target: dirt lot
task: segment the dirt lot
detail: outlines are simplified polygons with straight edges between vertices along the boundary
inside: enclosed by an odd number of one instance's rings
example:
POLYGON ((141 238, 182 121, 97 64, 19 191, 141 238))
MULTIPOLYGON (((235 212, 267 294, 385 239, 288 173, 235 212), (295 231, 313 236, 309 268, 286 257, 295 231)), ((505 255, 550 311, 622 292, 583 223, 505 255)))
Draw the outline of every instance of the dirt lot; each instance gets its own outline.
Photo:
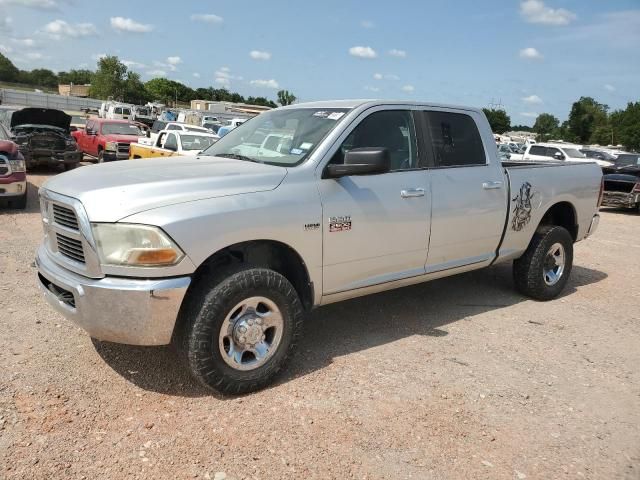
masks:
POLYGON ((524 298, 513 291, 510 266, 503 266, 322 308, 313 312, 306 325, 305 338, 291 366, 274 387, 245 397, 221 398, 206 392, 178 369, 171 348, 136 348, 94 341, 49 308, 37 291, 33 255, 42 234, 35 188, 51 173, 31 175, 31 197, 27 212, 0 212, 0 479, 182 478, 291 479, 323 478, 462 479, 640 478, 640 215, 605 211, 597 236, 577 245, 574 272, 565 294, 555 302, 539 303, 524 298))

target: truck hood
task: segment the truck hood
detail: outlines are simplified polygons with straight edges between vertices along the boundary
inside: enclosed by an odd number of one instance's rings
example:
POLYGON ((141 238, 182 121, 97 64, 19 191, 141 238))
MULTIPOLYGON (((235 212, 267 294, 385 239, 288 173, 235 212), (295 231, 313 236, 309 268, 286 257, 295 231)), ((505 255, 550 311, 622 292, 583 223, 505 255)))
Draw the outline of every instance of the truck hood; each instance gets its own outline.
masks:
POLYGON ((62 129, 66 132, 68 132, 70 127, 71 117, 62 111, 54 109, 40 108, 24 108, 13 113, 10 126, 12 128, 27 124, 40 125, 47 125, 57 127, 62 129))
POLYGON ((119 161, 83 167, 50 178, 42 187, 51 191, 80 200, 92 222, 115 222, 131 215, 155 208, 211 198, 272 190, 280 184, 286 175, 286 168, 224 158, 205 156, 193 157, 176 156, 168 158, 161 158, 119 161))
POLYGON ((103 136, 107 142, 130 143, 137 142, 140 137, 136 135, 129 135, 111 134, 103 135, 103 136))

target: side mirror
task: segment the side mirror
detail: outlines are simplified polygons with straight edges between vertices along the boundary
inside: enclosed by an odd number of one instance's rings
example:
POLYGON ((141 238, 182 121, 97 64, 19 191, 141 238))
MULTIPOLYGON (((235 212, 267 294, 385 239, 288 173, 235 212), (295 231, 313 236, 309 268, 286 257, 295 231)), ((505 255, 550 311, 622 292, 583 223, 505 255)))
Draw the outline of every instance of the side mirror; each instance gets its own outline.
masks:
POLYGON ((562 153, 558 152, 557 151, 554 155, 554 159, 559 160, 564 160, 565 158, 565 157, 562 153))
POLYGON ((361 175, 369 175, 386 173, 390 171, 390 154, 388 149, 376 147, 366 147, 364 148, 355 148, 346 152, 344 160, 344 164, 327 165, 323 173, 322 178, 339 178, 344 176, 361 175))

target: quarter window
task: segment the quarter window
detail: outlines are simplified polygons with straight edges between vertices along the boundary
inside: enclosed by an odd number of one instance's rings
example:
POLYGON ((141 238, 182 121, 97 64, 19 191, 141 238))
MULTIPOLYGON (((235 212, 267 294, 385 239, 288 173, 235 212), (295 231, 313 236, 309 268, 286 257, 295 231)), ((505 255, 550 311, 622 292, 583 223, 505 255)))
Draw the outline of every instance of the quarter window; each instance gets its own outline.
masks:
POLYGON ((546 147, 533 145, 530 149, 529 152, 530 155, 547 156, 547 151, 546 147))
POLYGON ((486 158, 482 141, 475 122, 469 115, 457 113, 430 111, 425 113, 435 158, 435 166, 440 167, 486 165, 486 158))
POLYGON ((168 134, 166 141, 165 140, 164 148, 169 150, 176 151, 178 150, 178 147, 176 138, 175 134, 168 134))
POLYGON ((391 160, 391 171, 397 171, 418 168, 417 144, 412 116, 409 111, 396 111, 386 110, 373 113, 367 117, 350 133, 332 159, 331 164, 344 164, 344 156, 350 150, 356 148, 379 147, 388 149, 391 160))

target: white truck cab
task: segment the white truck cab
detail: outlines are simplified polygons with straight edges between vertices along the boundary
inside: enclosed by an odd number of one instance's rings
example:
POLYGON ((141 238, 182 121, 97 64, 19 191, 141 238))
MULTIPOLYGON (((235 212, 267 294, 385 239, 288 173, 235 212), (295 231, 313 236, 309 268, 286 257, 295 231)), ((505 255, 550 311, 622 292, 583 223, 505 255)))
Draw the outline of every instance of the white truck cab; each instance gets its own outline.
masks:
POLYGON ((563 143, 538 143, 528 145, 522 157, 522 160, 543 161, 551 161, 584 162, 594 162, 601 166, 612 166, 611 162, 587 157, 587 156, 580 151, 583 147, 582 145, 569 144, 563 143))

